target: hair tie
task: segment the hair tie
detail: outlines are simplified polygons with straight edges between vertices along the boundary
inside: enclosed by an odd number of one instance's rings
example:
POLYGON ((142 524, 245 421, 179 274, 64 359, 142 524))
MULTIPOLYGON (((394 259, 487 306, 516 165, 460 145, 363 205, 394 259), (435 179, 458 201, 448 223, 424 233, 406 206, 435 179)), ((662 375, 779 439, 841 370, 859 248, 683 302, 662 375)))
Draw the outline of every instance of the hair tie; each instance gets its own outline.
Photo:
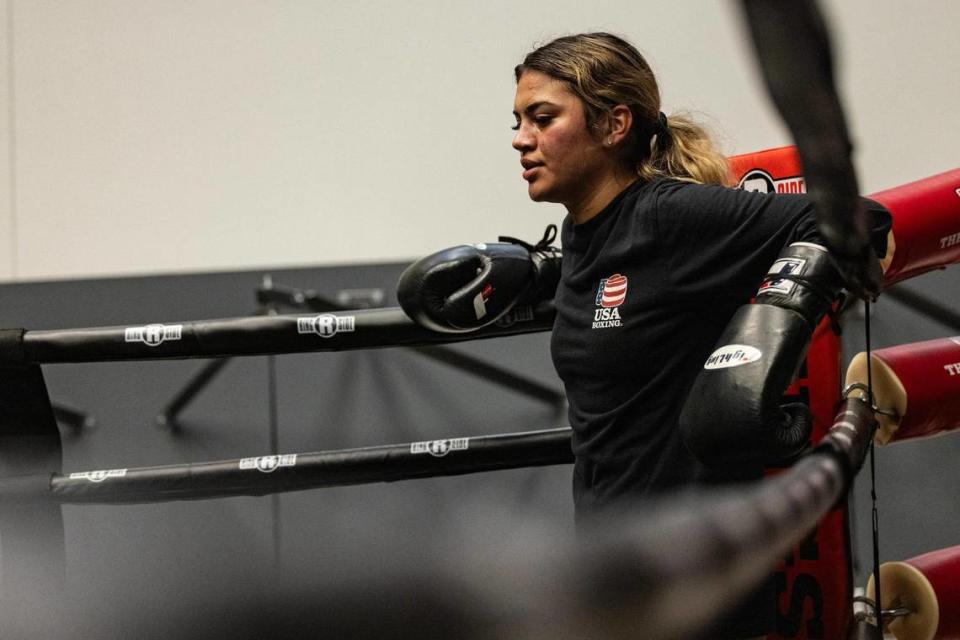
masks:
POLYGON ((661 134, 669 134, 670 132, 668 123, 667 116, 661 111, 658 116, 656 127, 656 133, 661 134))

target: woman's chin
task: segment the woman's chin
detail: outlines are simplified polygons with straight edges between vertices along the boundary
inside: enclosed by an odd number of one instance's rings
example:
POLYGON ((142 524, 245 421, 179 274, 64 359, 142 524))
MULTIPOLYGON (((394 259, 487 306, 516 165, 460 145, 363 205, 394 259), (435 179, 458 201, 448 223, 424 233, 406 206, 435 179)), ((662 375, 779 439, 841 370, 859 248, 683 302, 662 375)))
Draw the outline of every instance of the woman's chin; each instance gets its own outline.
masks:
POLYGON ((528 195, 531 200, 535 202, 549 202, 553 201, 550 197, 549 190, 542 185, 538 185, 535 181, 528 184, 528 195))

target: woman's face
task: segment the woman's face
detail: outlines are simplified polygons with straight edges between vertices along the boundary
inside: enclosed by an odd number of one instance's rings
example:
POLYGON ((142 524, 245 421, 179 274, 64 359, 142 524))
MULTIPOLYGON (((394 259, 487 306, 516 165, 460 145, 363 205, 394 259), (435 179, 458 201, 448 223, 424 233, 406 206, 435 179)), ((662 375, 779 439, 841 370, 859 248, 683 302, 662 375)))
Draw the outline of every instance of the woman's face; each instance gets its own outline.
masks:
POLYGON ((614 170, 611 155, 601 141, 595 139, 587 125, 582 101, 560 82, 542 73, 530 70, 523 73, 518 81, 513 113, 517 120, 516 134, 511 145, 521 153, 522 176, 528 183, 528 194, 532 200, 564 203, 571 211, 586 202, 614 170))

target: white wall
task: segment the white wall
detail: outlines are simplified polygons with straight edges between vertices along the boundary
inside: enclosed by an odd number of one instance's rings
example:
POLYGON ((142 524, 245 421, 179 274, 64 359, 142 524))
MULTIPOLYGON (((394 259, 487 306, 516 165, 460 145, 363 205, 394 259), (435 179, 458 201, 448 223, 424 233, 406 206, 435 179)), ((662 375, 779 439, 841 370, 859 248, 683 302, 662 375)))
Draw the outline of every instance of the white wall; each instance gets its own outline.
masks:
POLYGON ((10 6, 7 0, 1 0, 0 5, 0 281, 12 279, 15 274, 14 260, 15 246, 17 239, 13 226, 13 203, 15 196, 13 191, 12 168, 11 161, 15 147, 11 138, 12 98, 10 91, 12 84, 10 50, 11 52, 9 13, 10 6))
MULTIPOLYGON (((502 0, 450 2, 203 0, 0 0, 3 9, 11 8, 13 70, 0 58, 0 234, 0 279, 23 280, 406 259, 457 243, 490 240, 501 233, 534 239, 546 224, 561 219, 560 208, 528 203, 511 139, 512 68, 533 43, 563 33, 599 28, 627 35, 645 52, 661 78, 666 110, 691 109, 705 112, 731 154, 788 143, 788 138, 766 101, 730 2, 649 2, 561 0, 550 5, 502 0), (16 131, 7 130, 12 108, 16 131)), ((956 35, 960 4, 951 0, 835 0, 826 3, 841 50, 842 83, 858 144, 862 187, 869 192, 959 165, 960 59, 956 35)), ((0 17, 1 57, 8 53, 7 10, 0 17)))

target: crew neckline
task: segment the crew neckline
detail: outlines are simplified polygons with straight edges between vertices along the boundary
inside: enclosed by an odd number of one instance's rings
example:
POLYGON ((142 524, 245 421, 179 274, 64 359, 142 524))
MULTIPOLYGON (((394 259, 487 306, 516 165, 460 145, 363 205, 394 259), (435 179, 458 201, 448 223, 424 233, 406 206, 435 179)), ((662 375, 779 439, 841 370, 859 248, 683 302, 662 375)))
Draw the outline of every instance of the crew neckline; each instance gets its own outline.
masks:
POLYGON ((649 183, 638 177, 637 179, 622 190, 599 212, 594 216, 585 222, 577 224, 573 222, 572 218, 568 213, 567 217, 572 234, 573 239, 577 240, 581 238, 586 239, 593 234, 598 227, 615 211, 626 197, 632 193, 637 191, 645 185, 649 183))

